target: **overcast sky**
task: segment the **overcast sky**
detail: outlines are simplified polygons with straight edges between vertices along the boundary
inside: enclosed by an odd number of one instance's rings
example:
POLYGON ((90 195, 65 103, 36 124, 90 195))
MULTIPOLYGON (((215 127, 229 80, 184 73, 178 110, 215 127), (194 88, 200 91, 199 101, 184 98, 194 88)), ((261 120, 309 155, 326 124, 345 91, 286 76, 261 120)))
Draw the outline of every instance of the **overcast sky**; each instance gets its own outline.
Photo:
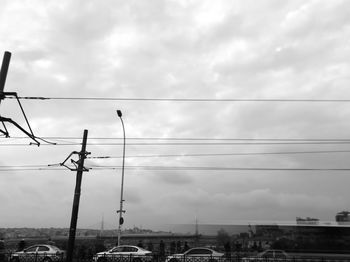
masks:
MULTIPOLYGON (((76 173, 63 167, 46 167, 61 162, 73 151, 80 151, 84 128, 89 131, 87 151, 91 152, 84 165, 92 170, 83 174, 78 226, 99 228, 103 216, 106 228, 116 228, 120 197, 123 130, 115 110, 122 110, 127 138, 124 187, 125 227, 141 226, 150 229, 162 224, 192 223, 223 224, 295 221, 295 217, 314 217, 324 221, 334 221, 337 212, 350 209, 350 171, 337 171, 331 169, 350 168, 349 157, 350 122, 350 102, 316 102, 320 100, 350 99, 350 1, 288 0, 165 1, 161 0, 139 1, 33 1, 5 0, 0 5, 0 52, 12 52, 5 91, 18 93, 20 97, 44 97, 53 99, 41 100, 29 99, 21 101, 34 134, 58 145, 54 146, 42 142, 40 147, 29 145, 32 141, 10 124, 6 126, 12 138, 0 137, 0 194, 1 208, 0 227, 69 227, 76 173), (311 171, 299 170, 306 168, 331 170, 311 171), (95 98, 85 100, 71 98, 95 98), (302 99, 314 101, 292 101, 302 99)), ((28 130, 16 100, 6 99, 1 102, 1 115, 12 119, 28 130)))

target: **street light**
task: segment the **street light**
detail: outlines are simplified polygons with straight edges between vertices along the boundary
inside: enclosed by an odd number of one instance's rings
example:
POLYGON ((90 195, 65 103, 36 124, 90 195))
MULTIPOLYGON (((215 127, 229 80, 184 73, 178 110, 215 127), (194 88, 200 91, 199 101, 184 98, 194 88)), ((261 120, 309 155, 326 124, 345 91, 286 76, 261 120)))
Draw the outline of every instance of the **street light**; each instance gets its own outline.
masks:
POLYGON ((125 148, 126 140, 124 123, 122 117, 122 112, 119 110, 117 110, 117 114, 121 121, 123 130, 123 154, 122 171, 121 188, 120 205, 120 209, 116 212, 119 213, 119 219, 118 236, 118 240, 117 244, 118 246, 120 245, 121 233, 121 229, 122 225, 124 222, 124 220, 122 216, 122 213, 125 213, 125 210, 123 210, 123 201, 124 203, 123 195, 124 177, 125 156, 125 148))

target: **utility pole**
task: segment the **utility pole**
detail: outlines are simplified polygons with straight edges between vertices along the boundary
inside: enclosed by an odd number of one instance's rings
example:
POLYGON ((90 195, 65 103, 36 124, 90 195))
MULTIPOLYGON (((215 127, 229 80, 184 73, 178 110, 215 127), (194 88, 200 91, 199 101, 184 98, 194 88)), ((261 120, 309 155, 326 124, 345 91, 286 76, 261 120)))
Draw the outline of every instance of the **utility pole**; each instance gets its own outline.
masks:
MULTIPOLYGON (((78 215, 80 197, 81 191, 81 187, 82 177, 83 171, 88 171, 84 166, 84 161, 88 153, 87 151, 86 153, 86 146, 87 140, 88 130, 84 130, 82 145, 81 151, 78 153, 79 152, 72 152, 68 158, 65 161, 73 154, 79 153, 79 159, 76 163, 78 165, 77 169, 71 169, 72 171, 76 170, 77 172, 76 179, 76 183, 73 203, 71 221, 69 235, 67 255, 66 262, 72 262, 76 231, 78 215)), ((64 163, 60 164, 64 166, 64 163)))
MULTIPOLYGON (((1 101, 5 98, 4 89, 5 84, 10 61, 11 55, 11 53, 7 51, 5 51, 3 58, 0 74, 0 103, 1 105, 1 101)), ((0 128, 0 133, 6 136, 6 137, 8 136, 8 132, 5 125, 3 121, 1 121, 4 128, 4 130, 1 130, 0 128)), ((0 117, 1 119, 1 115, 0 117)))
POLYGON ((8 118, 0 116, 0 121, 3 127, 3 131, 1 128, 0 130, 0 134, 4 135, 6 137, 10 137, 9 133, 6 127, 5 122, 8 122, 12 124, 22 131, 24 133, 30 138, 35 141, 35 144, 40 145, 40 142, 38 141, 38 137, 35 136, 30 126, 30 125, 23 108, 21 104, 18 96, 16 92, 4 92, 4 89, 8 71, 9 65, 11 58, 11 53, 5 50, 4 54, 0 73, 0 104, 3 99, 7 96, 16 98, 26 122, 29 129, 29 132, 26 130, 16 122, 10 118, 8 118))
POLYGON ((3 93, 6 80, 7 76, 7 74, 11 57, 11 53, 7 51, 5 51, 3 58, 0 74, 0 102, 1 104, 1 100, 4 99, 4 95, 3 93))

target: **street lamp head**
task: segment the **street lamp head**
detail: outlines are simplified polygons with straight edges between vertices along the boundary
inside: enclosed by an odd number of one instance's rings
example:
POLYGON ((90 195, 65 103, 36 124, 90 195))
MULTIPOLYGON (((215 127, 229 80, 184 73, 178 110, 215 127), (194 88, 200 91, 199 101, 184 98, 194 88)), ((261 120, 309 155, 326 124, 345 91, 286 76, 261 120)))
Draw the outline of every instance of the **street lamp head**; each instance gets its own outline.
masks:
POLYGON ((117 113, 118 117, 122 117, 122 113, 121 110, 117 110, 117 113))

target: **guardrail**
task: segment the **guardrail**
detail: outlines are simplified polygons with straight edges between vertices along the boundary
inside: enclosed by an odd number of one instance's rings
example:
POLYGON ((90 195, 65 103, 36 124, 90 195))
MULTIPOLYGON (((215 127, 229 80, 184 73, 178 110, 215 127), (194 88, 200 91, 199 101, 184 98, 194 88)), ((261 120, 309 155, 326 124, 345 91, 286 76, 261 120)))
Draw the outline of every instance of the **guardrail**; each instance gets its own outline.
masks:
POLYGON ((134 255, 128 254, 130 255, 111 254, 105 254, 103 255, 98 257, 94 257, 93 260, 93 262, 153 262, 155 258, 153 255, 134 255))
POLYGON ((12 252, 5 252, 1 254, 0 255, 0 262, 65 262, 65 254, 60 253, 58 254, 38 253, 24 253, 19 255, 15 254, 12 252))

